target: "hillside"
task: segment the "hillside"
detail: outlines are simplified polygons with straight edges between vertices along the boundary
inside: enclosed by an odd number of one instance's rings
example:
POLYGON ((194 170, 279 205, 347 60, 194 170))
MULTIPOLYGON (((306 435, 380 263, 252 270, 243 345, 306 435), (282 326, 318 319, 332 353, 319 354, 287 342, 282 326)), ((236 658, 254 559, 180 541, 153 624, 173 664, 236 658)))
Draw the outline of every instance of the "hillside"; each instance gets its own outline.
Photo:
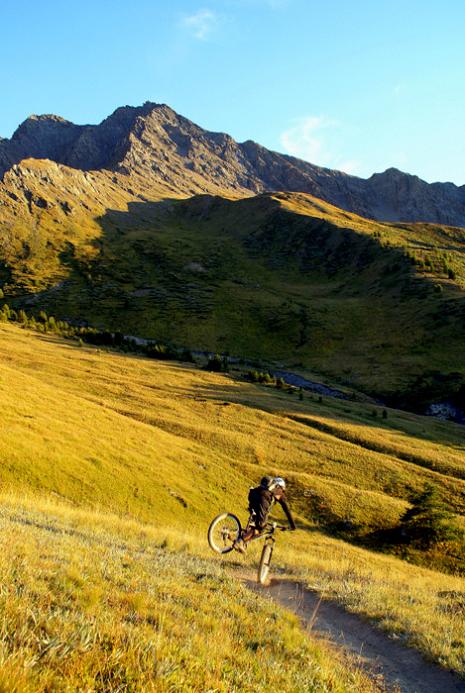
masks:
POLYGON ((232 377, 202 371, 191 365, 159 362, 144 358, 111 354, 1 323, 0 349, 5 433, 1 445, 4 485, 56 492, 61 497, 111 509, 117 504, 135 517, 148 521, 156 515, 161 524, 188 521, 195 527, 204 526, 213 512, 233 503, 233 510, 241 511, 243 498, 230 498, 230 490, 239 474, 245 489, 272 459, 274 472, 282 471, 299 486, 319 488, 325 503, 339 519, 335 496, 361 495, 354 509, 356 521, 373 528, 386 526, 401 512, 413 492, 420 490, 427 481, 435 481, 443 488, 443 496, 456 511, 465 514, 464 447, 461 427, 392 410, 388 420, 373 420, 371 405, 327 399, 323 404, 307 397, 304 404, 286 392, 245 383, 242 376, 232 377), (153 464, 163 460, 163 485, 159 485, 153 464), (43 434, 47 429, 54 444, 49 448, 43 434), (35 448, 34 467, 29 469, 28 457, 35 448), (205 507, 204 489, 209 489, 209 508, 205 507), (115 430, 125 443, 115 445, 115 430), (63 399, 67 401, 67 416, 63 418, 63 399), (28 393, 27 400, 16 395, 20 391, 28 393), (182 477, 175 471, 182 466, 182 477))
POLYGON ((0 285, 6 304, 37 313, 43 309, 62 319, 201 350, 225 352, 263 364, 262 368, 297 368, 363 391, 388 403, 423 412, 432 404, 446 402, 450 411, 465 412, 465 358, 463 352, 465 321, 465 233, 461 227, 426 223, 426 219, 465 224, 458 201, 463 191, 450 185, 432 187, 392 170, 364 181, 265 150, 251 142, 239 144, 226 135, 208 132, 163 105, 147 104, 139 108, 122 107, 99 125, 77 126, 55 116, 33 116, 21 125, 11 139, 0 142, 3 179, 0 185, 0 285), (368 218, 405 219, 401 222, 375 221, 368 218))
MULTIPOLYGON (((241 671, 253 691, 258 674, 246 642, 257 642, 250 650, 261 652, 264 646, 276 665, 286 657, 283 685, 287 690, 302 690, 302 675, 313 676, 315 690, 369 690, 353 670, 338 669, 330 653, 305 645, 294 623, 278 615, 278 625, 258 639, 248 615, 252 602, 209 557, 204 533, 211 517, 226 508, 243 517, 247 487, 265 472, 282 473, 289 481, 290 500, 301 530, 277 542, 275 570, 304 581, 353 610, 376 619, 380 625, 449 668, 463 673, 465 635, 461 597, 465 591, 465 579, 412 565, 395 557, 365 550, 329 535, 341 523, 357 527, 364 534, 394 526, 408 505, 412 493, 432 481, 462 524, 465 511, 465 451, 461 427, 389 409, 387 419, 373 418, 371 405, 305 397, 302 401, 285 391, 245 383, 239 370, 228 376, 200 371, 194 365, 157 362, 81 346, 77 343, 4 324, 0 326, 0 415, 3 433, 0 444, 2 497, 2 571, 5 594, 16 593, 20 580, 21 598, 0 603, 0 609, 17 636, 3 645, 6 681, 16 675, 18 691, 45 682, 56 686, 62 674, 142 688, 159 678, 159 685, 213 686, 228 691, 241 671), (217 637, 219 603, 225 604, 220 641, 242 649, 240 665, 219 666, 227 655, 217 637), (194 649, 199 654, 197 636, 208 626, 212 632, 210 659, 203 648, 199 665, 189 669, 194 649), (154 645, 158 653, 156 674, 147 662, 154 645), (26 671, 22 651, 37 663, 26 671), (185 616, 193 626, 187 638, 182 625, 185 616), (24 604, 34 616, 26 618, 24 604)), ((268 619, 269 607, 258 602, 252 607, 268 619)), ((245 564, 254 566, 257 558, 253 549, 245 564)), ((440 558, 432 552, 427 559, 432 564, 440 558)), ((422 560, 412 552, 410 561, 422 560)))
POLYGON ((121 107, 98 125, 76 125, 55 115, 32 116, 20 125, 10 140, 0 140, 0 177, 24 159, 47 159, 83 171, 98 170, 122 174, 127 180, 125 187, 132 187, 136 194, 141 192, 139 185, 156 189, 163 185, 173 193, 187 195, 209 193, 241 196, 276 190, 308 193, 344 209, 372 219, 431 222, 465 227, 465 186, 458 187, 450 183, 435 183, 430 185, 416 177, 391 168, 366 180, 337 171, 319 167, 299 159, 268 150, 252 141, 237 143, 227 134, 210 132, 198 126, 165 105, 147 102, 142 107, 121 107))
POLYGON ((0 687, 12 693, 29 693, 48 690, 63 690, 155 692, 213 690, 225 693, 233 690, 264 692, 277 685, 293 693, 303 690, 344 693, 348 691, 370 693, 378 690, 359 667, 322 643, 307 637, 294 617, 265 600, 251 594, 214 562, 191 554, 183 537, 172 532, 169 537, 156 527, 119 518, 113 514, 91 512, 50 501, 3 496, 0 523, 2 531, 0 569, 3 588, 0 605, 3 628, 1 640, 0 687), (266 667, 259 666, 261 655, 266 656, 266 667))
POLYGON ((21 177, 14 168, 4 177, 12 196, 3 208, 3 289, 7 303, 37 311, 43 308, 55 316, 201 350, 229 352, 234 355, 313 370, 396 403, 421 410, 425 402, 459 396, 465 369, 463 346, 465 319, 465 237, 462 229, 424 224, 396 224, 369 221, 304 194, 274 193, 230 201, 220 196, 197 196, 184 201, 158 191, 159 202, 133 201, 133 190, 124 188, 124 175, 109 184, 103 172, 84 172, 32 160, 23 165, 21 177), (33 216, 19 199, 25 170, 32 201, 33 216), (416 401, 408 394, 422 390, 416 401), (47 201, 40 201, 46 188, 47 201))

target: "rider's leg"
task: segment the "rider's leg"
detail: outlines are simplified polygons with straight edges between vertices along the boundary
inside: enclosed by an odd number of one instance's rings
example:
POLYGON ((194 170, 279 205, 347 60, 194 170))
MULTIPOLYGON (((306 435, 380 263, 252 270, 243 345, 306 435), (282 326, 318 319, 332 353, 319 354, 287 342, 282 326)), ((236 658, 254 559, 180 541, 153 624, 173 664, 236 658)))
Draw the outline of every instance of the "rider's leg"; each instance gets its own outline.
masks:
POLYGON ((245 542, 249 541, 260 532, 258 530, 256 527, 251 527, 249 528, 243 532, 242 536, 242 540, 245 542))
POLYGON ((257 536, 262 532, 264 528, 256 526, 258 527, 251 527, 247 529, 243 532, 241 537, 236 540, 233 545, 235 549, 241 552, 241 553, 245 553, 246 548, 246 544, 252 539, 257 536))

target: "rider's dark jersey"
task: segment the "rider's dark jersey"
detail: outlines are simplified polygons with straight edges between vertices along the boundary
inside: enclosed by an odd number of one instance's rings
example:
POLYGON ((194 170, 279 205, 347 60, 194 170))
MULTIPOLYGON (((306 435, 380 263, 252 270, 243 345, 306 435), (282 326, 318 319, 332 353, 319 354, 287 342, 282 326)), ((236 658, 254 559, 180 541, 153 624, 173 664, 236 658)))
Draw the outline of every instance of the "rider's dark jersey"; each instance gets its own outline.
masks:
POLYGON ((256 517, 255 521, 257 529, 262 530, 267 521, 268 516, 274 503, 279 502, 284 511, 292 529, 295 529, 295 524, 289 508, 287 504, 287 500, 284 493, 278 499, 273 492, 261 486, 250 489, 248 498, 249 504, 249 511, 255 513, 256 517))

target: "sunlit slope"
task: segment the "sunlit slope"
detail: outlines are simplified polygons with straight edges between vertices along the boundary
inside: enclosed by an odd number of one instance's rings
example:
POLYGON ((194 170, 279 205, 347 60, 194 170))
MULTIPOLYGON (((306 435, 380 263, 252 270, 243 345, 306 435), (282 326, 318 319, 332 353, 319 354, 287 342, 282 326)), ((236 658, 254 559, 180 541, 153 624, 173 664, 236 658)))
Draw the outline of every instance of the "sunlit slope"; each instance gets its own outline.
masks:
POLYGON ((70 219, 65 214, 59 225, 45 226, 52 210, 46 209, 33 231, 27 229, 9 248, 4 290, 10 303, 27 305, 29 309, 44 308, 57 316, 84 320, 130 334, 152 337, 197 349, 228 351, 236 355, 302 365, 380 395, 406 398, 420 375, 430 371, 465 373, 463 342, 465 335, 465 245, 464 230, 423 224, 403 225, 368 221, 304 194, 278 193, 235 201, 209 195, 184 201, 135 202, 127 192, 115 201, 114 208, 95 215, 69 230, 70 219))
MULTIPOLYGON (((279 472, 288 478, 290 501, 302 531, 279 538, 274 570, 288 572, 352 609, 380 620, 381 624, 444 665, 463 672, 465 637, 461 596, 465 591, 463 578, 450 576, 352 546, 316 530, 328 517, 365 528, 367 532, 396 524, 412 491, 422 489, 426 481, 433 481, 450 507, 462 516, 465 511, 465 444, 461 427, 388 409, 388 419, 372 418, 372 406, 327 399, 323 401, 245 383, 236 372, 227 377, 200 371, 188 365, 164 363, 100 351, 4 324, 0 325, 0 479, 2 486, 2 583, 15 593, 17 579, 21 581, 21 601, 6 596, 0 607, 17 637, 3 645, 5 676, 23 691, 46 675, 56 683, 61 675, 91 678, 105 671, 105 682, 124 683, 138 661, 137 676, 151 678, 146 657, 156 627, 163 673, 178 685, 184 669, 175 667, 175 662, 189 662, 197 642, 192 631, 167 631, 157 623, 189 620, 202 632, 212 613, 199 607, 207 598, 206 588, 227 605, 225 619, 229 642, 246 648, 244 641, 259 642, 245 612, 251 605, 214 567, 162 553, 168 549, 211 556, 204 536, 210 518, 226 508, 244 517, 247 488, 266 472, 279 472), (44 665, 24 673, 20 651, 42 658, 44 665), (45 627, 48 639, 41 646, 35 635, 45 627), (35 616, 25 622, 25 603, 35 616)), ((300 637, 283 622, 276 647, 264 637, 262 646, 293 662, 300 637)), ((221 674, 213 664, 226 656, 221 644, 212 654, 212 663, 189 673, 201 688, 221 674)), ((350 691, 349 680, 322 665, 322 676, 336 676, 334 686, 350 691)), ((255 658, 242 651, 241 667, 253 683, 255 658)), ((258 548, 252 547, 245 561, 255 570, 258 548)), ((237 671, 232 665, 226 680, 231 684, 237 671)), ((298 668, 285 669, 295 682, 298 668)), ((234 569, 235 555, 225 564, 234 569)))
POLYGON ((172 198, 177 196, 161 184, 148 185, 141 176, 134 174, 133 178, 107 171, 81 171, 46 160, 27 159, 8 171, 0 185, 0 227, 1 249, 0 279, 5 290, 11 289, 13 293, 28 291, 38 292, 42 289, 58 285, 68 277, 70 261, 89 262, 98 255, 100 245, 101 229, 98 219, 108 209, 126 210, 129 202, 151 199, 160 200, 168 195, 172 198))
POLYGON ((465 513, 465 449, 461 427, 391 411, 388 420, 375 422, 367 405, 328 400, 321 404, 308 398, 301 402, 288 393, 247 384, 240 378, 210 374, 187 365, 168 364, 89 349, 2 324, 0 344, 0 415, 4 433, 0 442, 2 484, 9 488, 51 491, 80 504, 101 506, 157 523, 187 524, 202 531, 214 512, 227 508, 243 514, 247 489, 265 472, 279 472, 289 477, 294 506, 304 522, 312 519, 315 495, 328 505, 335 517, 373 528, 395 525, 413 490, 420 490, 427 480, 435 482, 455 512, 465 513))
POLYGON ((248 591, 216 562, 193 556, 181 534, 117 518, 111 514, 83 512, 55 502, 1 496, 0 617, 3 623, 0 638, 0 688, 11 693, 64 690, 155 692, 182 691, 267 691, 273 686, 294 693, 304 690, 343 693, 375 690, 366 676, 322 643, 310 640, 295 618, 248 591))

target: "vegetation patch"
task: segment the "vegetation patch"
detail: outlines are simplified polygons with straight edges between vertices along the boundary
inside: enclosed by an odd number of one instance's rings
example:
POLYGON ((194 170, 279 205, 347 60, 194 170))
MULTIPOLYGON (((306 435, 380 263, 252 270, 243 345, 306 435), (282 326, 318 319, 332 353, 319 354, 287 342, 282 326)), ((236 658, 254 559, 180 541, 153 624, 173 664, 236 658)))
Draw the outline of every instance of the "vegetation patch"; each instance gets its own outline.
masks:
POLYGON ((188 554, 181 544, 182 535, 175 536, 170 549, 160 529, 122 522, 110 515, 89 515, 55 504, 37 502, 21 503, 16 499, 3 497, 0 519, 2 538, 0 612, 2 627, 0 638, 0 681, 6 690, 18 693, 41 690, 146 691, 201 690, 233 691, 266 691, 277 685, 285 691, 373 691, 368 678, 354 665, 343 661, 333 652, 303 633, 296 619, 242 587, 216 563, 188 554))
POLYGON ((40 307, 62 320, 100 326, 104 331, 142 336, 167 345, 184 345, 196 351, 233 354, 249 361, 281 362, 284 368, 296 363, 390 402, 423 412, 435 398, 435 392, 428 393, 421 379, 434 371, 442 383, 441 397, 447 399, 457 393, 453 374, 465 374, 463 351, 465 316, 465 262, 463 230, 428 224, 390 224, 367 220, 301 193, 276 193, 238 200, 206 196, 183 200, 162 198, 158 201, 128 203, 122 180, 118 199, 110 200, 105 212, 93 201, 87 211, 79 204, 73 217, 62 214, 56 204, 43 209, 31 228, 30 216, 2 221, 2 231, 8 240, 0 253, 0 284, 8 305, 29 310, 40 307))
MULTIPOLYGON (((2 490, 16 494, 15 501, 2 500, 16 518, 15 527, 32 528, 36 522, 51 541, 87 536, 78 517, 88 514, 91 528, 102 527, 121 542, 133 526, 139 552, 155 531, 157 547, 182 549, 184 553, 207 557, 206 530, 213 516, 227 509, 245 521, 247 492, 265 473, 286 477, 290 502, 300 530, 279 538, 273 564, 277 572, 288 573, 360 613, 371 616, 390 632, 394 631, 429 656, 455 670, 463 672, 464 651, 465 634, 459 599, 438 596, 445 593, 465 593, 460 560, 449 538, 426 549, 404 542, 395 551, 378 540, 375 551, 348 543, 343 537, 360 542, 361 536, 397 527, 426 483, 434 483, 456 526, 462 529, 465 512, 463 469, 465 451, 462 427, 389 408, 387 419, 372 416, 373 404, 305 396, 302 400, 276 387, 247 382, 241 375, 210 372, 185 363, 149 359, 133 353, 119 353, 61 338, 54 333, 20 329, 17 324, 0 323, 0 416, 3 433, 0 442, 2 490), (35 520, 32 513, 46 504, 42 498, 57 498, 53 511, 35 520), (428 466, 405 461, 401 455, 410 453, 428 461, 428 466), (307 426, 306 418, 322 421, 327 427, 307 426), (73 509, 72 520, 60 523, 60 517, 73 509), (19 510, 33 493, 27 514, 19 510), (339 538, 330 535, 335 523, 339 523, 339 538), (385 450, 372 449, 374 440, 385 450)), ((254 570, 259 556, 253 547, 244 562, 254 570)), ((7 564, 19 545, 16 531, 14 547, 5 552, 7 564)), ((77 584, 79 577, 74 569, 66 579, 77 584)), ((226 563, 235 568, 235 557, 228 557, 226 563)), ((46 562, 48 548, 38 554, 46 562)))

